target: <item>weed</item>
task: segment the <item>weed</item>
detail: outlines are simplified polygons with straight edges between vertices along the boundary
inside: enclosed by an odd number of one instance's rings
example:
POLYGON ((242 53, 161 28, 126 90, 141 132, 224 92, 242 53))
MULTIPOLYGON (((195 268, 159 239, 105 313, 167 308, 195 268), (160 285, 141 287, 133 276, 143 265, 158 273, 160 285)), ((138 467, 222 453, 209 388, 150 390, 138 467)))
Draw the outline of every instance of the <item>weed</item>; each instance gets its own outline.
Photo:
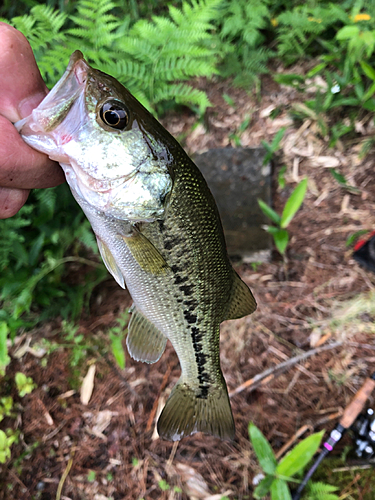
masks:
POLYGON ((32 378, 27 376, 21 372, 17 372, 15 376, 15 380, 17 388, 18 393, 21 398, 28 394, 29 394, 33 391, 36 386, 33 382, 32 378))
POLYGON ((111 343, 111 349, 117 363, 121 369, 125 369, 125 357, 124 350, 122 344, 122 340, 124 339, 126 332, 126 327, 128 323, 129 319, 129 315, 128 310, 121 315, 117 319, 117 325, 109 330, 109 336, 111 343))
POLYGON ((290 223, 302 204, 307 190, 307 179, 304 179, 299 183, 290 196, 287 201, 282 212, 281 216, 278 214, 262 200, 258 199, 258 203, 263 213, 276 225, 272 226, 265 225, 264 229, 272 235, 277 249, 285 260, 285 254, 289 239, 289 234, 286 228, 287 228, 290 223))
MULTIPOLYGON (((313 457, 319 447, 324 431, 313 434, 303 440, 298 444, 283 458, 278 463, 269 443, 259 429, 253 423, 249 423, 249 434, 251 442, 260 465, 265 475, 256 487, 254 491, 254 498, 259 499, 264 497, 270 493, 271 500, 292 500, 288 483, 293 482, 299 482, 298 474, 300 474, 313 457)), ((319 500, 339 500, 338 496, 331 493, 338 488, 329 485, 318 483, 314 486, 310 486, 309 496, 310 500, 314 498, 319 498, 319 500), (313 490, 315 496, 310 495, 313 490), (317 496, 318 492, 321 496, 317 496)))
POLYGON ((273 157, 280 147, 280 144, 283 137, 285 133, 286 128, 284 127, 283 127, 276 133, 271 143, 267 143, 266 141, 262 140, 262 144, 266 151, 266 154, 263 160, 263 165, 265 165, 269 163, 273 157))

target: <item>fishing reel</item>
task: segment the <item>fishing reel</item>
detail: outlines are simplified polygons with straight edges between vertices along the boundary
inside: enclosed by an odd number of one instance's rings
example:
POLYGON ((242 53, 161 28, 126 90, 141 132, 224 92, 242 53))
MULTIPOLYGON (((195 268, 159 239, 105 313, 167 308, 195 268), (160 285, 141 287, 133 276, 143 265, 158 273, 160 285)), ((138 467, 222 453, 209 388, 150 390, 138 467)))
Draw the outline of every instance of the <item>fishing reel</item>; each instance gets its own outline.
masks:
POLYGON ((355 445, 354 452, 357 457, 362 459, 375 465, 375 413, 372 408, 368 408, 365 413, 360 414, 351 427, 351 431, 353 432, 353 438, 355 445))
POLYGON ((364 459, 369 463, 375 463, 375 413, 372 408, 368 408, 365 413, 361 413, 372 392, 375 388, 375 371, 371 376, 366 379, 363 385, 354 396, 352 400, 345 409, 339 421, 329 435, 327 441, 323 442, 322 450, 294 493, 293 500, 300 500, 303 491, 308 481, 324 458, 329 454, 340 440, 345 432, 349 429, 353 431, 355 444, 355 453, 359 458, 364 459))

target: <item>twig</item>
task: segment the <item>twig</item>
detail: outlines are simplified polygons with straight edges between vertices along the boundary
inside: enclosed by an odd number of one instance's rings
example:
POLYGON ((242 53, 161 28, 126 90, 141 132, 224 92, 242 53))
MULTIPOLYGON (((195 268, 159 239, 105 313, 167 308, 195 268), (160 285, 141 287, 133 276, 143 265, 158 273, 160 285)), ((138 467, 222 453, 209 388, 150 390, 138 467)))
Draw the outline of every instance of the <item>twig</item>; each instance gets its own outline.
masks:
POLYGON ((56 500, 60 500, 61 498, 61 494, 64 483, 69 473, 73 463, 73 458, 70 458, 62 476, 59 483, 57 490, 56 496, 56 500))
POLYGON ((308 430, 312 427, 308 425, 304 425, 298 430, 297 431, 292 437, 276 454, 276 459, 278 459, 293 445, 296 440, 308 430))
POLYGON ((314 355, 325 351, 334 349, 341 346, 344 342, 336 342, 331 344, 325 345, 320 347, 303 353, 275 366, 270 368, 250 379, 245 382, 229 393, 230 398, 248 388, 250 392, 256 389, 263 381, 267 381, 271 380, 283 372, 290 367, 314 355))
POLYGON ((168 382, 168 379, 172 368, 170 364, 169 364, 167 369, 164 375, 161 385, 159 389, 159 393, 157 397, 154 402, 152 409, 150 413, 146 428, 146 432, 150 431, 152 426, 153 421, 158 407, 158 404, 161 393, 164 389, 168 382))

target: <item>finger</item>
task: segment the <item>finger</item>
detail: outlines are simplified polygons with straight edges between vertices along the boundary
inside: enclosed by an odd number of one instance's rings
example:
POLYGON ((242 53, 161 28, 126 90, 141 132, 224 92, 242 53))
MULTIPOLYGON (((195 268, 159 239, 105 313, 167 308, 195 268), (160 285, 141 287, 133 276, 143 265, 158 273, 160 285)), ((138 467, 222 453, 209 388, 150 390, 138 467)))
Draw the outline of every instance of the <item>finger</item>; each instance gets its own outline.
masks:
POLYGON ((0 143, 0 186, 15 188, 23 188, 27 189, 49 187, 62 183, 65 179, 61 169, 56 162, 51 161, 46 155, 38 152, 26 145, 10 121, 15 121, 28 115, 40 102, 48 92, 39 72, 31 47, 25 37, 18 31, 9 25, 0 22, 0 90, 0 143))
POLYGON ((34 107, 36 107, 48 92, 48 90, 41 76, 38 68, 30 45, 24 35, 14 28, 4 23, 0 23, 0 65, 1 69, 0 78, 0 86, 1 90, 0 99, 0 113, 11 121, 14 122, 28 115, 34 107))
POLYGON ((51 187, 63 182, 65 180, 63 172, 59 165, 51 160, 45 155, 29 147, 23 140, 13 125, 3 117, 0 116, 0 186, 12 188, 26 189, 51 187))
POLYGON ((0 187, 0 219, 3 219, 11 217, 17 213, 22 207, 25 203, 29 194, 29 190, 19 189, 12 189, 0 187))

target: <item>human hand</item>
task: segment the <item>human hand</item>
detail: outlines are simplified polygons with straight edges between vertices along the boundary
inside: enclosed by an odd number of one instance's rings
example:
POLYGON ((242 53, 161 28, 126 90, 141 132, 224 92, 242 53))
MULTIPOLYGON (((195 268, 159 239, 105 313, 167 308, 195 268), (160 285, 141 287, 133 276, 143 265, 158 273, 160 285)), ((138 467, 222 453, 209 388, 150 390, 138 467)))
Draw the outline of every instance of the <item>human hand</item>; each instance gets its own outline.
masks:
POLYGON ((57 185, 64 181, 64 175, 59 165, 51 160, 45 155, 31 148, 24 142, 12 123, 29 115, 34 108, 38 105, 48 92, 39 72, 31 47, 25 37, 14 28, 0 21, 0 166, 0 219, 10 217, 17 213, 26 201, 31 188, 45 188, 57 185))

